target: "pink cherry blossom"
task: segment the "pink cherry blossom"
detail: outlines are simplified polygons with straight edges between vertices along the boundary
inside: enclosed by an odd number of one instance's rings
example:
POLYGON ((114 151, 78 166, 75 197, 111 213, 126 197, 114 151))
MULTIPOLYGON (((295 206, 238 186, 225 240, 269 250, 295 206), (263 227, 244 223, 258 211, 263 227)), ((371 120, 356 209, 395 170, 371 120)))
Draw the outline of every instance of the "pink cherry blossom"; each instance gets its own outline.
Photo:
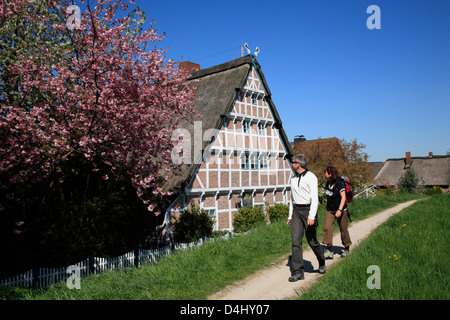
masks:
MULTIPOLYGON (((174 146, 171 135, 180 120, 187 119, 193 114, 192 108, 195 91, 186 81, 188 75, 178 70, 176 62, 166 59, 164 50, 149 47, 164 38, 153 29, 154 21, 147 30, 140 30, 136 22, 144 18, 137 9, 125 17, 119 10, 126 10, 130 4, 120 0, 98 1, 94 8, 88 1, 82 16, 80 29, 70 31, 63 23, 50 26, 68 43, 59 49, 64 53, 63 59, 54 60, 54 49, 41 45, 39 53, 25 53, 9 66, 8 73, 22 77, 17 92, 20 102, 36 91, 41 92, 41 97, 25 108, 21 105, 7 99, 0 100, 0 132, 1 136, 0 171, 11 184, 21 184, 28 188, 55 172, 57 164, 73 157, 82 157, 89 161, 99 161, 110 168, 110 174, 103 176, 104 180, 127 171, 139 196, 146 202, 163 194, 161 184, 168 172, 176 168, 171 159, 171 151, 174 146)), ((15 15, 27 15, 22 9, 29 0, 15 0, 10 1, 0 0, 0 23, 5 23, 15 15)), ((67 2, 49 1, 50 5, 64 7, 67 2)), ((149 211, 155 210, 156 205, 149 205, 149 211)), ((28 19, 39 19, 44 17, 35 16, 28 19)))

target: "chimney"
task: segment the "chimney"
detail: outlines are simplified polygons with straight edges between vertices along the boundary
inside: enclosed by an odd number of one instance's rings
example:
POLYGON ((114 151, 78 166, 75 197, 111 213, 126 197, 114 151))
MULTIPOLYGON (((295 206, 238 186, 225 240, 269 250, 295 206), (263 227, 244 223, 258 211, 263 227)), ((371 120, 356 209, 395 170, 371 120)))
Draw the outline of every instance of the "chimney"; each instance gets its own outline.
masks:
POLYGON ((410 167, 411 165, 411 152, 406 152, 405 165, 404 169, 405 167, 405 169, 410 167))
POLYGON ((199 71, 200 69, 200 65, 198 64, 187 61, 184 61, 179 64, 179 70, 183 70, 189 72, 189 73, 193 73, 199 71))

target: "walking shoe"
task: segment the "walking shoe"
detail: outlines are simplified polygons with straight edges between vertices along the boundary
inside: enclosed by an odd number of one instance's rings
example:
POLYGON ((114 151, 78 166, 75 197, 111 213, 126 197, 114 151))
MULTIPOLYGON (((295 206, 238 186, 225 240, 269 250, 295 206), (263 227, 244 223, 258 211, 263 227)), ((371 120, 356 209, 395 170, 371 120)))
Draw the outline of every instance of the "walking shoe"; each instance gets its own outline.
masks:
POLYGON ((325 274, 326 272, 326 267, 325 262, 323 265, 319 265, 318 273, 319 272, 321 274, 325 274))
POLYGON ((347 257, 349 254, 349 249, 343 249, 341 256, 343 258, 347 257))
POLYGON ((325 259, 333 259, 334 256, 333 251, 332 253, 329 249, 325 249, 324 253, 325 259))
POLYGON ((304 274, 303 272, 299 272, 295 274, 290 277, 289 278, 289 282, 295 282, 299 280, 304 280, 304 274))

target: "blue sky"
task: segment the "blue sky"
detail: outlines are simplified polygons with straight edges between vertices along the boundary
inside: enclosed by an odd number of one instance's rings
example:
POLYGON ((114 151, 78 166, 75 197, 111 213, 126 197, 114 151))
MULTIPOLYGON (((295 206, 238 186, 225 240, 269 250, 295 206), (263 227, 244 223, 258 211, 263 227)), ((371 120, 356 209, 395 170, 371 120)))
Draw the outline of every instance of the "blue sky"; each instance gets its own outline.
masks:
POLYGON ((167 37, 157 46, 169 49, 167 56, 175 60, 187 60, 195 62, 206 68, 240 57, 242 44, 247 42, 252 52, 258 46, 261 50, 257 58, 265 75, 288 138, 292 141, 296 135, 302 134, 308 139, 336 137, 349 141, 355 138, 364 145, 371 161, 384 161, 389 158, 403 157, 408 150, 415 156, 427 156, 429 152, 444 156, 450 147, 450 0, 312 0, 281 1, 251 0, 189 0, 139 1, 135 3, 145 11, 148 20, 155 19, 155 28, 167 37), (370 30, 365 23, 373 14, 365 12, 371 4, 380 7, 381 29, 370 30))

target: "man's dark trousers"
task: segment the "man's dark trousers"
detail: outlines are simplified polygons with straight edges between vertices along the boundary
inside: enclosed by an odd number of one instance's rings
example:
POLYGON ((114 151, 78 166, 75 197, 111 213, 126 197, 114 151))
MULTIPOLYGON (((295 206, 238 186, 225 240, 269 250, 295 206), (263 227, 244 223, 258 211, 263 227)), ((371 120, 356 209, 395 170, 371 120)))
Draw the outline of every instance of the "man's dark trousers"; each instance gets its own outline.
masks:
POLYGON ((304 206, 294 205, 291 223, 292 251, 292 258, 293 274, 304 272, 304 268, 302 246, 302 240, 306 228, 306 238, 310 246, 317 258, 320 264, 323 264, 325 260, 324 254, 320 244, 316 237, 317 219, 315 224, 311 226, 307 226, 307 222, 310 206, 304 206))

